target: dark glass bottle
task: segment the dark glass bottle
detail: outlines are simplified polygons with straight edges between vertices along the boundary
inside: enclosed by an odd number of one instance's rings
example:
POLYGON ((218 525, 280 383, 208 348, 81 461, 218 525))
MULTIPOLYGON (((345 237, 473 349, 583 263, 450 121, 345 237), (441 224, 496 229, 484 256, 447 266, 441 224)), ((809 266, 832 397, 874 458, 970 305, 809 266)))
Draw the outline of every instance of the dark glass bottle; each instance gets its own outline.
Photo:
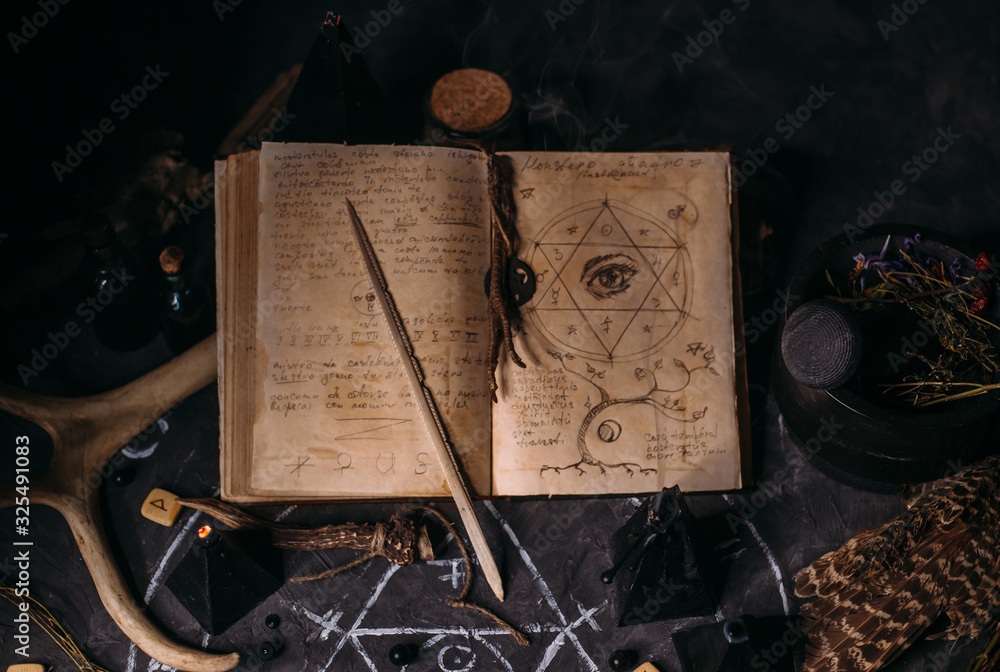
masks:
POLYGON ((184 263, 184 253, 180 247, 171 246, 164 249, 158 258, 165 277, 159 296, 160 321, 167 343, 174 352, 179 354, 210 335, 216 326, 208 291, 202 282, 185 270, 184 263))
POLYGON ((83 221, 84 246, 88 252, 81 266, 84 300, 77 312, 89 323, 93 323, 97 338, 107 348, 118 351, 134 350, 150 342, 157 335, 158 327, 152 309, 151 295, 145 268, 135 253, 121 245, 116 239, 116 233, 107 216, 98 214, 83 221))

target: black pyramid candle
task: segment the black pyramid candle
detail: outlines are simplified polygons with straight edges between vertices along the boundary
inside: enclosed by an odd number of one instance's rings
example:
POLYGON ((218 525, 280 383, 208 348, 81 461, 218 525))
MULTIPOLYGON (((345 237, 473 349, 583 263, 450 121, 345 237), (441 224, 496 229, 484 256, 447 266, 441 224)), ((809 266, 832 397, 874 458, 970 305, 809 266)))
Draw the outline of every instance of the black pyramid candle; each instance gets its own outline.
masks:
POLYGON ((283 585, 279 553, 267 546, 238 543, 233 534, 222 533, 206 525, 199 529, 193 546, 168 579, 166 585, 180 602, 209 634, 216 635, 222 633, 283 585))

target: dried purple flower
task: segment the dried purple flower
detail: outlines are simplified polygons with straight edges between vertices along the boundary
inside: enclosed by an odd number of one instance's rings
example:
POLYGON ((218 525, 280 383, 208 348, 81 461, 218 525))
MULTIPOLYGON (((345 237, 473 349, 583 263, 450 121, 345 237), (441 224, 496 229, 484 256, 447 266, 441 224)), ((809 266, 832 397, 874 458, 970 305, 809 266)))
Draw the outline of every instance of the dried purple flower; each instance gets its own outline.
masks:
POLYGON ((912 251, 912 246, 921 242, 921 233, 916 233, 912 238, 908 237, 904 237, 904 247, 907 253, 912 251))
POLYGON ((855 262, 863 262, 863 268, 868 268, 872 263, 877 261, 880 262, 885 259, 891 237, 892 236, 888 236, 882 249, 878 254, 868 254, 860 253, 853 258, 855 262))
POLYGON ((962 263, 960 259, 957 257, 952 260, 952 261, 949 267, 949 271, 953 284, 958 282, 957 272, 961 269, 962 263))
POLYGON ((887 236, 886 240, 880 253, 878 256, 879 261, 884 259, 888 249, 891 238, 891 236, 887 236))

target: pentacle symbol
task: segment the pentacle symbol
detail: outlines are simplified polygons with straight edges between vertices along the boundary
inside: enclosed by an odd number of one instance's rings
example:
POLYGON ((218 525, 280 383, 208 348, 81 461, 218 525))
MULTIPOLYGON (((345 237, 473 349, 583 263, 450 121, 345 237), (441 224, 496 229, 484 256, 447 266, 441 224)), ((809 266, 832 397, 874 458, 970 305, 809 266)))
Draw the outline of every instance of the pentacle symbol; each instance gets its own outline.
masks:
MULTIPOLYGON (((627 361, 651 353, 676 336, 689 316, 693 297, 692 265, 685 241, 665 222, 624 202, 608 198, 579 204, 557 215, 542 231, 531 247, 529 263, 540 282, 526 314, 552 345, 583 358, 604 361, 627 361)), ((697 207, 679 192, 670 191, 664 194, 664 211, 669 221, 692 226, 697 218, 697 207)))
POLYGON ((352 306, 361 314, 370 316, 378 314, 380 310, 377 297, 369 281, 364 279, 355 284, 351 293, 352 306))
POLYGON ((536 620, 517 624, 523 631, 530 634, 532 647, 517 647, 507 631, 490 622, 471 624, 466 621, 433 624, 410 623, 401 628, 396 607, 382 604, 388 595, 402 595, 393 589, 414 584, 414 572, 424 572, 424 581, 444 581, 457 589, 469 569, 462 558, 441 558, 415 564, 407 569, 390 562, 376 584, 371 585, 371 595, 366 603, 351 604, 350 611, 313 611, 315 602, 322 604, 316 591, 302 594, 303 604, 290 596, 286 603, 301 619, 304 628, 310 629, 308 641, 330 642, 326 647, 307 647, 304 669, 317 670, 365 669, 374 672, 391 669, 380 663, 388 657, 373 655, 377 651, 386 651, 392 642, 409 641, 419 644, 420 652, 416 665, 422 670, 437 670, 441 672, 466 672, 581 669, 595 672, 599 669, 589 651, 593 641, 606 635, 606 625, 614 616, 607 600, 589 607, 568 594, 569 605, 561 604, 564 593, 553 592, 543 575, 550 570, 536 566, 531 554, 544 552, 520 541, 508 522, 489 500, 484 507, 495 519, 519 553, 514 555, 527 574, 532 589, 547 597, 531 613, 536 620))

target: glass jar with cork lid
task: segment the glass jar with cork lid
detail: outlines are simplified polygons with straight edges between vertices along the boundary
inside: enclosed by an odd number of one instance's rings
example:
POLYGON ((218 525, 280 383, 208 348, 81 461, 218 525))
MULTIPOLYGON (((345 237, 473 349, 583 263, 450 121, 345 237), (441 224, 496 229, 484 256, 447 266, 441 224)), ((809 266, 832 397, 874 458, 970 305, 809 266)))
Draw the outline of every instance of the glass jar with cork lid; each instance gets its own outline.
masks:
POLYGON ((425 123, 424 136, 432 145, 467 147, 474 146, 493 151, 518 149, 521 139, 521 130, 518 122, 517 105, 511 88, 501 75, 478 68, 465 68, 450 72, 438 79, 425 99, 424 111, 425 123))

